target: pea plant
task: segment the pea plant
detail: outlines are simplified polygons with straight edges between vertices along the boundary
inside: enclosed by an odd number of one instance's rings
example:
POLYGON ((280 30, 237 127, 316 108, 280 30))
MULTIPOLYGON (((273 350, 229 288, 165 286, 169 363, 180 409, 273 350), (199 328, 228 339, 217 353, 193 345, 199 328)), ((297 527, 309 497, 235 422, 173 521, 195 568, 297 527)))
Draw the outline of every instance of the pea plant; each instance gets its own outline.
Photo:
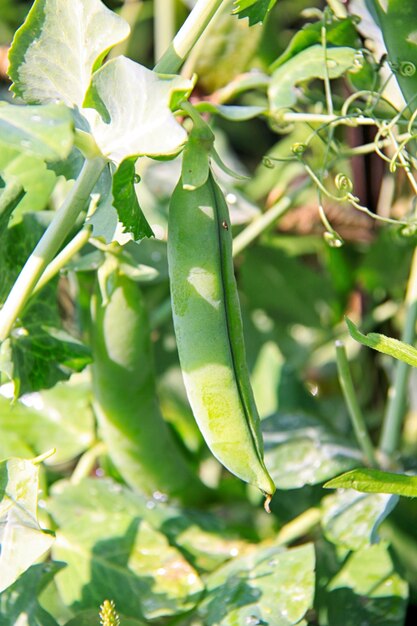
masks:
POLYGON ((413 0, 119 0, 36 0, 30 3, 0 0, 0 51, 7 48, 8 66, 0 90, 0 521, 0 626, 180 626, 403 625, 414 623, 417 592, 417 440, 415 391, 417 294, 417 154, 417 16, 413 0))

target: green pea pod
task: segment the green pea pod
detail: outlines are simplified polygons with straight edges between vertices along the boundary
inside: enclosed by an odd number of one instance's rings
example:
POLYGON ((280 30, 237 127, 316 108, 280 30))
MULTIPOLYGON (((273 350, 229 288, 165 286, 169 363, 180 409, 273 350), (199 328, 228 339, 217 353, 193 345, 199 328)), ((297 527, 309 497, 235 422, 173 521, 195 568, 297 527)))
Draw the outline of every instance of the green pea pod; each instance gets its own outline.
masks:
POLYGON ((155 379, 148 318, 141 292, 137 284, 119 271, 118 267, 107 275, 107 284, 111 285, 110 292, 103 300, 103 290, 97 286, 93 301, 92 347, 94 360, 92 368, 93 380, 94 406, 102 438, 108 445, 109 456, 122 477, 131 487, 149 496, 158 491, 191 503, 204 498, 208 490, 200 482, 186 462, 184 456, 167 424, 160 413, 156 400, 155 379))
POLYGON ((174 324, 181 366, 188 397, 198 425, 211 451, 226 468, 241 479, 255 485, 269 497, 275 492, 275 486, 264 465, 260 423, 251 388, 246 360, 241 316, 232 260, 232 242, 228 209, 222 193, 210 172, 206 184, 195 190, 184 190, 182 180, 178 183, 171 200, 169 218, 168 256, 174 324))

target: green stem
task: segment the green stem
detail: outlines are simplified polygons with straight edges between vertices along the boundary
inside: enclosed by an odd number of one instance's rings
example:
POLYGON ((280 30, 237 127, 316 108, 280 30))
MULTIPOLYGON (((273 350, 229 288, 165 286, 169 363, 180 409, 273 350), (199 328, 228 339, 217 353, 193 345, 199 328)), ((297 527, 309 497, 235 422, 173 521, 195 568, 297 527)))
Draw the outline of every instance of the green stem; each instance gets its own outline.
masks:
POLYGON ((169 48, 170 44, 174 37, 175 33, 175 7, 174 0, 154 0, 154 47, 155 63, 157 63, 165 51, 169 48))
POLYGON ((154 70, 159 73, 173 74, 179 71, 187 56, 200 37, 218 9, 225 0, 197 0, 196 4, 169 47, 155 66, 154 70))
POLYGON ((40 291, 53 277, 57 275, 60 271, 89 240, 92 230, 91 226, 87 226, 80 230, 77 234, 49 264, 43 273, 32 292, 33 295, 40 291))
MULTIPOLYGON (((383 425, 380 442, 380 449, 386 456, 391 457, 398 448, 402 429, 404 415, 405 401, 407 390, 407 385, 410 372, 410 366, 400 361, 396 363, 394 378, 392 385, 389 390, 387 407, 383 422, 383 425)), ((405 301, 406 308, 404 329, 401 339, 404 343, 413 344, 415 339, 415 331, 417 316, 417 248, 413 256, 405 301)))
POLYGON ((285 212, 293 205, 296 195, 301 191, 298 188, 297 192, 283 196, 269 209, 264 213, 257 217, 241 232, 233 239, 233 256, 235 257, 269 227, 281 217, 285 214, 285 212))
POLYGON ((369 436, 363 416, 358 403, 354 388, 345 348, 342 341, 336 340, 336 355, 339 380, 351 419, 354 431, 359 445, 368 461, 371 466, 376 467, 377 465, 373 446, 369 436))
POLYGON ((81 456, 71 476, 70 481, 72 485, 78 485, 82 480, 90 475, 96 464, 99 457, 107 453, 107 445, 101 441, 96 443, 81 456))
POLYGON ((21 271, 3 307, 0 311, 0 341, 5 340, 9 335, 16 320, 19 316, 39 279, 56 254, 62 243, 73 227, 77 218, 87 202, 91 192, 106 164, 106 160, 100 157, 85 162, 80 174, 62 205, 53 218, 50 224, 21 271))
POLYGON ((314 528, 320 522, 322 513, 319 508, 312 507, 301 514, 281 528, 274 542, 275 545, 286 545, 302 538, 314 528))

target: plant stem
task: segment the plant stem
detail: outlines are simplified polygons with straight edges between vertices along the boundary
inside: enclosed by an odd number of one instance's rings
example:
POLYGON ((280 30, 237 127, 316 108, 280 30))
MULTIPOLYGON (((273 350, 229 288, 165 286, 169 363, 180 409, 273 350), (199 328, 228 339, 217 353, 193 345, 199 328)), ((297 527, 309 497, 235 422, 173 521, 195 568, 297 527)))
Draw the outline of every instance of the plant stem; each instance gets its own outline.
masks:
POLYGON ((292 205, 296 196, 300 191, 298 188, 297 191, 291 194, 288 194, 282 197, 268 210, 255 218, 247 227, 234 238, 233 243, 233 256, 235 257, 252 242, 263 232, 277 220, 285 214, 285 213, 292 205))
POLYGON ((71 476, 70 481, 72 485, 78 485, 81 481, 89 476, 93 470, 99 457, 107 453, 107 445, 101 441, 96 443, 81 456, 71 476))
POLYGON ((175 33, 175 7, 174 0, 154 0, 154 47, 155 63, 157 63, 165 51, 169 48, 170 44, 174 37, 175 33))
POLYGON ((177 73, 180 69, 187 56, 201 35, 224 0, 198 0, 188 17, 170 45, 154 68, 154 71, 161 73, 177 73))
POLYGON ((33 295, 42 289, 71 259, 89 240, 92 230, 91 226, 87 226, 82 229, 76 235, 49 264, 43 273, 32 292, 33 295))
MULTIPOLYGON (((394 380, 389 390, 387 407, 383 422, 383 425, 380 442, 380 449, 387 457, 391 457, 398 448, 399 444, 403 421, 405 400, 408 380, 410 372, 410 366, 401 361, 397 361, 395 369, 394 380)), ((406 308, 404 328, 401 339, 404 343, 413 344, 415 339, 415 331, 417 316, 417 248, 413 256, 405 301, 406 308)))
POLYGON ((285 545, 293 542, 303 537, 319 523, 321 518, 321 512, 319 508, 312 507, 301 514, 281 528, 274 543, 276 545, 285 545))
POLYGON ((338 340, 335 342, 336 348, 336 355, 339 380, 348 409, 357 441, 364 454, 371 466, 376 467, 377 465, 373 446, 368 433, 363 416, 358 403, 354 388, 346 352, 345 347, 342 341, 338 340))
POLYGON ((60 208, 54 216, 50 224, 21 271, 3 307, 0 311, 0 341, 4 341, 9 335, 16 320, 19 316, 39 279, 49 263, 53 259, 62 243, 73 227, 79 214, 85 206, 91 192, 106 164, 106 160, 100 157, 85 161, 84 165, 77 180, 60 208))

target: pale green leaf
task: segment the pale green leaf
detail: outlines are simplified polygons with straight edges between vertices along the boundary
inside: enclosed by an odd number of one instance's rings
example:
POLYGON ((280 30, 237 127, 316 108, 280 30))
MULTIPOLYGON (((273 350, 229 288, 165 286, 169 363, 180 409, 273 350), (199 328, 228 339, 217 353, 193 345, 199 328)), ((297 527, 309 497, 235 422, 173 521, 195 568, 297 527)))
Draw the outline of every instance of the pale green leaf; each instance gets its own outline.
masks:
POLYGON ((327 482, 324 486, 326 488, 334 488, 353 489, 360 492, 371 493, 396 494, 396 495, 410 497, 417 497, 417 476, 410 476, 402 474, 382 471, 368 468, 357 468, 339 476, 327 482))
POLYGON ((192 609, 200 598, 203 586, 197 573, 176 548, 170 546, 165 536, 140 517, 119 511, 109 511, 107 515, 99 510, 83 514, 77 514, 58 531, 53 553, 54 558, 66 561, 67 567, 55 577, 60 593, 66 604, 76 611, 99 606, 104 598, 112 598, 126 616, 151 619, 179 614, 192 609))
POLYGON ((31 103, 47 103, 61 101, 70 106, 81 106, 90 83, 92 74, 110 48, 128 36, 130 28, 126 22, 110 10, 99 0, 36 0, 24 24, 16 33, 9 56, 10 62, 9 74, 13 82, 12 90, 25 101, 31 103))
POLYGON ((239 18, 243 18, 248 17, 251 26, 263 21, 269 12, 276 3, 277 0, 235 0, 233 13, 237 14, 239 18))
POLYGON ((328 608, 328 624, 348 626, 403 626, 407 609, 408 585, 396 568, 395 561, 385 545, 380 544, 361 549, 354 553, 347 559, 342 568, 329 583, 327 600, 328 608))
POLYGON ((378 541, 377 531, 379 526, 396 505, 399 497, 381 494, 364 495, 349 491, 341 491, 324 498, 322 505, 322 525, 325 536, 331 542, 351 550, 358 550, 378 541))
POLYGON ((379 333, 370 333, 365 335, 360 332, 352 321, 346 318, 347 325, 352 338, 361 343, 382 353, 389 355, 414 367, 417 367, 417 349, 410 345, 379 333))
POLYGON ((0 560, 0 591, 4 590, 16 581, 19 576, 49 550, 54 540, 52 535, 42 530, 37 520, 37 507, 39 466, 28 460, 13 458, 0 463, 0 540, 1 547, 0 560))
POLYGON ((327 48, 325 51, 321 45, 314 45, 302 51, 275 70, 272 75, 268 93, 271 111, 275 113, 285 108, 290 108, 297 102, 297 94, 294 88, 301 82, 318 78, 323 80, 326 75, 326 61, 328 78, 333 79, 339 77, 348 71, 359 69, 360 65, 360 54, 354 48, 344 47, 327 48))
POLYGON ((246 555, 235 559, 218 569, 207 578, 207 588, 206 595, 199 608, 199 614, 203 618, 205 626, 223 626, 248 625, 289 626, 299 623, 313 603, 315 576, 314 572, 315 562, 314 548, 312 544, 307 544, 287 551, 275 546, 258 548, 246 555))
POLYGON ((294 414, 278 413, 262 421, 265 452, 265 462, 268 470, 278 489, 292 489, 301 487, 308 484, 318 484, 339 473, 339 467, 351 468, 357 465, 361 457, 359 451, 348 443, 345 439, 332 432, 315 418, 301 414, 294 414))
POLYGON ((93 136, 103 155, 118 163, 127 157, 144 155, 155 156, 175 154, 187 139, 187 133, 175 119, 170 108, 172 94, 179 89, 184 82, 189 83, 185 79, 159 76, 154 72, 125 57, 121 56, 110 61, 94 74, 91 88, 87 96, 82 113, 89 123, 93 136))
POLYGON ((54 161, 66 158, 71 150, 73 142, 73 120, 71 112, 68 108, 62 105, 22 106, 4 103, 0 103, 0 144, 7 146, 48 161, 54 161))

